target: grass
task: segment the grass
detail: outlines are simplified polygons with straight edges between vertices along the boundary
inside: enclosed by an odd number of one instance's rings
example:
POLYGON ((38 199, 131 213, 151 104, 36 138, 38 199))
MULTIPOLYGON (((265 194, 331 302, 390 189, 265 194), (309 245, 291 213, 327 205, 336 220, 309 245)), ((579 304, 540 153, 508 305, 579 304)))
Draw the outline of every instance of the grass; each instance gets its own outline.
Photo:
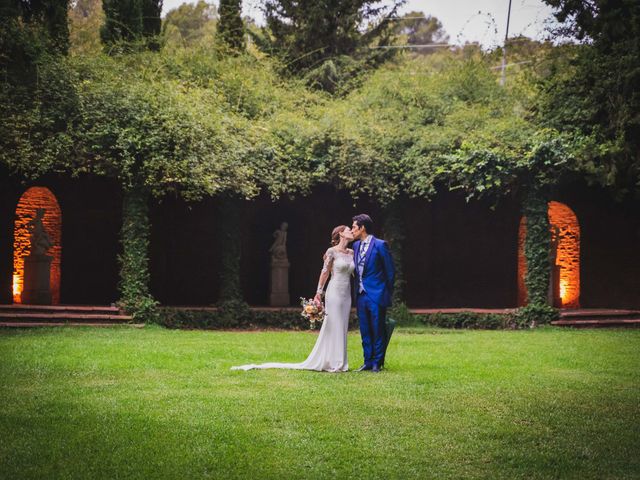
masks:
MULTIPOLYGON (((457 331, 422 328, 400 329, 394 334, 387 361, 387 370, 378 375, 366 372, 336 374, 276 370, 243 372, 228 370, 233 365, 266 361, 302 361, 317 337, 307 332, 249 332, 175 331, 151 327, 139 329, 43 329, 0 332, 0 478, 225 478, 300 478, 399 478, 528 478, 640 478, 640 330, 611 330, 457 331)), ((361 363, 358 333, 349 335, 349 356, 352 369, 361 363)))

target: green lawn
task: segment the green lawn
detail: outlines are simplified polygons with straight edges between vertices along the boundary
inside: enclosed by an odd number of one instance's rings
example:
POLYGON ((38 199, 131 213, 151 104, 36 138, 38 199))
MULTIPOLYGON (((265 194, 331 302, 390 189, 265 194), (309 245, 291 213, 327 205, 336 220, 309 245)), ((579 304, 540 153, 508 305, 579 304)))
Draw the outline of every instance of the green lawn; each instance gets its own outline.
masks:
MULTIPOLYGON (((150 326, 142 330, 116 327, 107 329, 39 329, 24 331, 0 331, 0 476, 4 478, 168 478, 330 479, 497 478, 640 478, 640 330, 607 330, 459 331, 424 329, 400 329, 393 337, 387 361, 387 370, 378 375, 366 372, 335 374, 295 371, 229 371, 231 365, 268 361, 302 361, 317 338, 309 332, 242 332, 172 331, 150 326)), ((352 369, 361 365, 358 333, 349 336, 349 356, 352 369)))

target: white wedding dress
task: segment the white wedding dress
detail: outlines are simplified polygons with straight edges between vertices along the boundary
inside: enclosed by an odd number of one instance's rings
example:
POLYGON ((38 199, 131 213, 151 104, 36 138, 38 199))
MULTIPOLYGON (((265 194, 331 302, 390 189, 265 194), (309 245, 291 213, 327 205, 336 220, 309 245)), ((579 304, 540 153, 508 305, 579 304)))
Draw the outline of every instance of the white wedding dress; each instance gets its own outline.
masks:
POLYGON ((301 363, 272 363, 254 364, 232 367, 232 370, 271 369, 275 368, 323 371, 334 372, 343 372, 348 370, 347 347, 347 336, 349 319, 351 307, 351 293, 350 280, 355 268, 352 251, 340 252, 333 247, 327 250, 324 259, 323 272, 331 271, 331 275, 325 295, 325 307, 327 315, 323 323, 317 340, 313 349, 305 361, 301 363))

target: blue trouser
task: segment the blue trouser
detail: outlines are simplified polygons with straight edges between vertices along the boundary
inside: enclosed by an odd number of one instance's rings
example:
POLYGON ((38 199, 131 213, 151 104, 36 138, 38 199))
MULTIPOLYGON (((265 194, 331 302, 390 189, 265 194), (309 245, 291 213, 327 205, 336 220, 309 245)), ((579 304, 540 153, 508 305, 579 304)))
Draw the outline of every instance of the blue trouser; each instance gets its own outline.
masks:
POLYGON ((365 365, 370 366, 374 364, 382 365, 384 361, 384 348, 386 336, 385 325, 385 320, 386 308, 379 306, 376 302, 372 301, 366 293, 360 293, 357 299, 357 313, 358 315, 364 355, 364 361, 365 365))

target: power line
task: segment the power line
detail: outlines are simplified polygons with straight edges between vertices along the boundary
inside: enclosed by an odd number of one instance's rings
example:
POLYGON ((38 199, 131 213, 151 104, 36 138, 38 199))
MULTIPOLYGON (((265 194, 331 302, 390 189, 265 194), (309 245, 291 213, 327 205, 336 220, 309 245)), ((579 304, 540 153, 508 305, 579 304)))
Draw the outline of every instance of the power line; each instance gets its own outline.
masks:
POLYGON ((405 48, 438 48, 449 47, 453 47, 456 45, 448 44, 427 44, 417 45, 408 44, 404 45, 394 45, 372 46, 367 48, 372 49, 384 49, 405 48))
POLYGON ((503 69, 505 68, 523 64, 526 64, 533 63, 533 61, 519 61, 521 62, 516 62, 508 64, 502 64, 498 66, 492 67, 489 68, 492 70, 503 69))

